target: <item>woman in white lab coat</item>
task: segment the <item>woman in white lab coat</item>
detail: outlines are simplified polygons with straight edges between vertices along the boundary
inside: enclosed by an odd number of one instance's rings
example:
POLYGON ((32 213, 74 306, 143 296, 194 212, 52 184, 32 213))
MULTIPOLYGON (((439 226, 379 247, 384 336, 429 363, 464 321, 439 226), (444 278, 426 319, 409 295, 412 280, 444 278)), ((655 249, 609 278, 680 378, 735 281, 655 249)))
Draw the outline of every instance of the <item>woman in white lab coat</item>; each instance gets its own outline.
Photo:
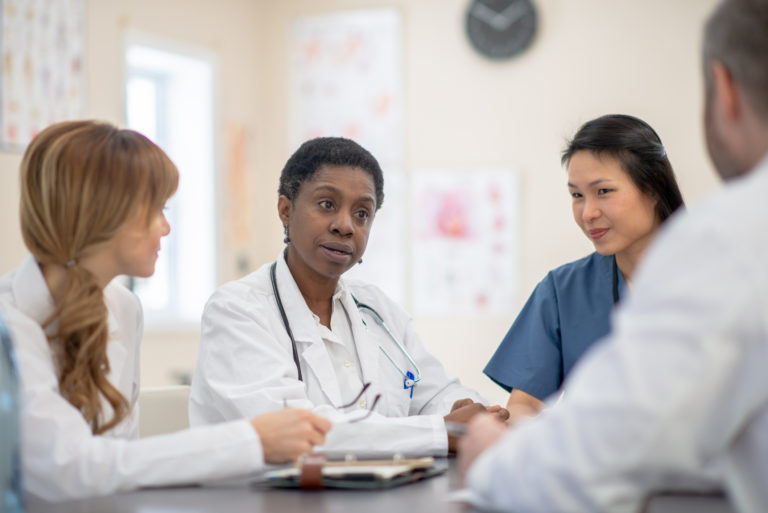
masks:
MULTIPOLYGON (((446 455, 456 439, 447 436, 446 421, 461 423, 484 408, 477 393, 461 385, 421 343, 409 316, 374 285, 341 278, 344 273, 359 262, 365 250, 373 219, 383 200, 383 174, 375 158, 355 142, 342 138, 317 138, 304 143, 287 162, 280 177, 278 212, 284 227, 286 248, 270 263, 242 279, 220 286, 204 309, 200 349, 190 397, 191 424, 210 424, 272 411, 288 406, 311 408, 335 422, 322 451, 328 453, 446 455)), ((491 409, 505 419, 507 412, 497 406, 491 409)))
POLYGON ((161 436, 138 439, 139 347, 143 326, 142 309, 136 297, 112 279, 121 274, 147 277, 153 274, 161 239, 170 232, 162 207, 177 188, 178 171, 162 150, 138 133, 95 122, 79 121, 56 124, 42 131, 27 148, 21 166, 21 231, 31 255, 14 271, 0 278, 0 305, 14 341, 23 388, 22 462, 26 491, 51 501, 111 493, 143 486, 179 484, 247 474, 260 469, 264 462, 288 462, 322 442, 330 423, 306 410, 291 410, 250 420, 243 420, 161 436))

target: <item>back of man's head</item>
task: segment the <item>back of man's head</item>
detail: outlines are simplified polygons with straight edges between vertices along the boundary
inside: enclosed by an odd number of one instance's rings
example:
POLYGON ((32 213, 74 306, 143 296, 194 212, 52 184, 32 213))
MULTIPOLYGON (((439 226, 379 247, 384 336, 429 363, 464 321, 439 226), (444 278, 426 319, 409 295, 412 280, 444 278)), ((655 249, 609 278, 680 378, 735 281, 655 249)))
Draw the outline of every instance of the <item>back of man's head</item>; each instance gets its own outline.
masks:
POLYGON ((755 112, 762 120, 768 123, 768 0, 724 0, 711 15, 704 32, 704 49, 703 54, 707 87, 711 87, 711 79, 708 67, 712 60, 720 61, 729 71, 741 88, 755 112))

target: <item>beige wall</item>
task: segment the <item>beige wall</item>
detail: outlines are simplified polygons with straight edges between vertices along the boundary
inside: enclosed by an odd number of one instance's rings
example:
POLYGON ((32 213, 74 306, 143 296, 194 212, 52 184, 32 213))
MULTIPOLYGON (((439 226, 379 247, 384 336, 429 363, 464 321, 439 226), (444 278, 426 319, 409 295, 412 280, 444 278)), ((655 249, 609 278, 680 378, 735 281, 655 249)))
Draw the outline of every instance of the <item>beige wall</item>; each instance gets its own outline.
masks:
MULTIPOLYGON (((564 140, 583 122, 607 112, 624 112, 642 117, 655 127, 665 143, 687 201, 692 203, 716 187, 716 179, 705 153, 700 120, 702 96, 699 49, 702 22, 715 0, 648 0, 644 2, 605 0, 537 0, 541 23, 535 44, 520 58, 500 63, 486 61, 471 50, 463 33, 463 16, 469 0, 294 0, 148 1, 90 0, 89 5, 89 116, 123 123, 122 52, 123 31, 130 29, 210 49, 219 59, 218 145, 226 149, 230 130, 243 128, 248 136, 247 159, 251 189, 253 238, 244 250, 252 267, 272 259, 282 243, 275 211, 275 191, 278 175, 287 155, 287 29, 293 16, 349 8, 395 6, 403 13, 404 29, 406 172, 427 168, 510 167, 521 173, 521 287, 516 308, 499 318, 415 319, 424 340, 452 371, 493 400, 504 401, 504 394, 479 373, 529 292, 550 268, 588 253, 592 247, 573 224, 558 155, 564 140)), ((149 385, 169 382, 172 373, 190 371, 195 358, 197 333, 147 334, 144 345, 144 382, 149 385)), ((17 226, 17 155, 0 153, 0 237, 0 272, 14 267, 24 252, 17 226)), ((220 282, 236 277, 236 257, 220 221, 220 282)), ((220 152, 219 171, 227 169, 226 152, 220 152)), ((222 183, 219 208, 227 207, 222 183)))

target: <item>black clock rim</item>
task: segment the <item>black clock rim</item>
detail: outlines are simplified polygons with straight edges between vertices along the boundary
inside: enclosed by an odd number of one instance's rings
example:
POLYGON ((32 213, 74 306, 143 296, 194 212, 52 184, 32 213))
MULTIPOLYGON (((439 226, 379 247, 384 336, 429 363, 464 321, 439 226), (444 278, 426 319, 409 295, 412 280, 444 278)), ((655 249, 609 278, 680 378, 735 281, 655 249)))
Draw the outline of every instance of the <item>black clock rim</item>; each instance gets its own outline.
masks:
POLYGON ((524 44, 518 47, 513 49, 511 53, 505 54, 495 54, 488 51, 488 49, 478 44, 474 38, 470 26, 472 22, 483 23, 479 20, 475 20, 471 14, 471 10, 476 3, 485 3, 481 0, 471 0, 468 4, 464 18, 464 24, 466 36, 474 50, 484 57, 496 61, 504 61, 515 57, 525 52, 532 44, 536 37, 539 27, 539 18, 536 6, 534 0, 512 0, 508 2, 508 6, 519 1, 528 4, 530 8, 530 12, 533 18, 530 32, 526 37, 524 44))

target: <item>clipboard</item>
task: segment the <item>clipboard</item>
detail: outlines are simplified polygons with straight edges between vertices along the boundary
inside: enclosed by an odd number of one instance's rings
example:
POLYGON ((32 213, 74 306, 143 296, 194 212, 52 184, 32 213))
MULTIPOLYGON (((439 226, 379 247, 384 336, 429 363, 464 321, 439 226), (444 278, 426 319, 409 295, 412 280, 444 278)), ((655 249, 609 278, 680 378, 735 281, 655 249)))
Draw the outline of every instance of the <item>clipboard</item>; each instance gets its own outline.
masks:
POLYGON ((437 467, 432 457, 416 458, 364 459, 349 458, 336 461, 328 460, 325 454, 313 454, 304 455, 293 466, 265 472, 260 480, 253 485, 283 488, 292 488, 308 490, 335 489, 352 489, 365 490, 390 488, 416 482, 444 473, 448 467, 437 467))

